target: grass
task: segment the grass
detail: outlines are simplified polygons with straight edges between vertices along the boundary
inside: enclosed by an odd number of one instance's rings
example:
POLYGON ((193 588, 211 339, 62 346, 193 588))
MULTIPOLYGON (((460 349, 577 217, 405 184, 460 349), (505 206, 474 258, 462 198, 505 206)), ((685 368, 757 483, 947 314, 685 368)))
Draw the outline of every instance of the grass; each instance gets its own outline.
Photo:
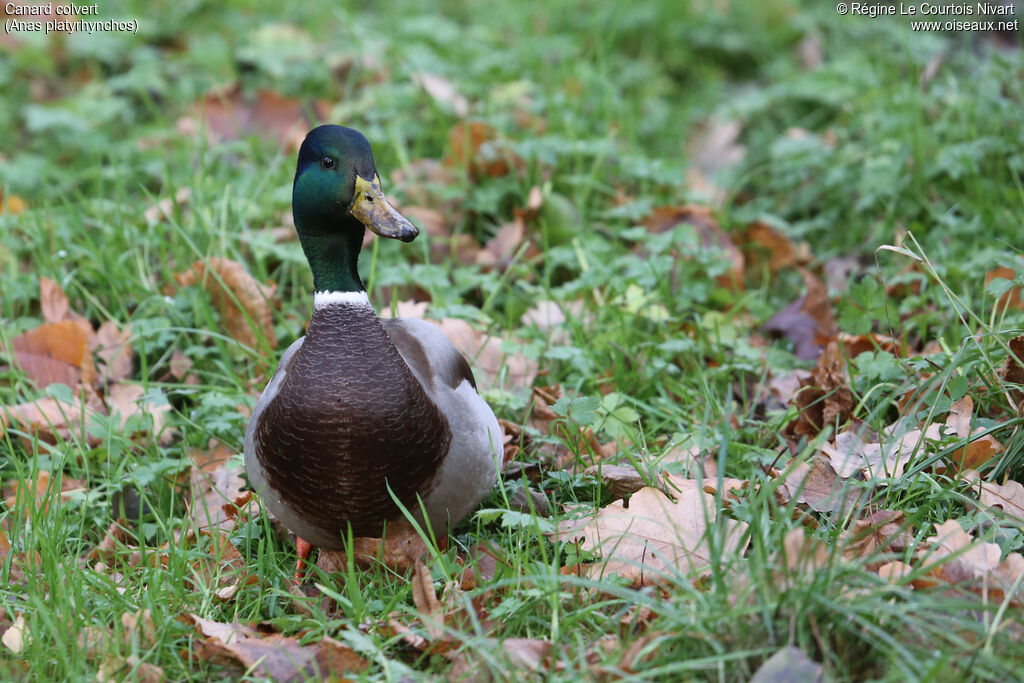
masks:
MULTIPOLYGON (((226 335, 211 297, 194 287, 167 294, 174 275, 202 258, 229 257, 279 289, 272 325, 278 352, 303 331, 312 281, 297 244, 264 237, 289 209, 293 158, 266 132, 216 144, 178 131, 175 124, 210 87, 237 79, 247 94, 263 89, 330 106, 326 120, 354 125, 369 136, 388 191, 405 205, 418 203, 391 175, 450 153, 454 105, 431 97, 411 79, 420 70, 444 77, 472 103, 472 117, 500 130, 521 172, 481 178, 461 166, 429 193, 448 208, 452 231, 484 243, 540 185, 546 209, 530 229, 543 249, 495 270, 464 263, 422 237, 411 245, 376 244, 361 263, 377 307, 425 293, 435 316, 465 317, 544 370, 538 384, 559 383, 575 400, 558 406, 561 428, 534 441, 578 450, 580 426, 623 444, 616 461, 649 471, 672 441, 694 443, 715 456, 726 474, 753 484, 728 514, 749 524, 749 549, 740 557, 718 555, 704 578, 672 577, 662 589, 635 590, 612 578, 595 582, 560 571, 579 551, 542 533, 569 505, 604 506, 611 495, 597 479, 550 467, 532 484, 552 502, 552 516, 497 514, 470 518, 429 562, 434 579, 459 576, 457 555, 479 541, 495 545, 506 562, 490 584, 475 589, 501 630, 470 622, 459 636, 498 681, 521 675, 493 638, 539 638, 553 643, 546 679, 569 680, 601 675, 632 680, 746 680, 773 652, 794 643, 837 680, 1005 680, 1015 677, 1022 654, 1018 606, 980 600, 967 590, 918 590, 881 580, 865 566, 881 558, 844 558, 836 539, 854 520, 780 504, 768 466, 785 464, 783 430, 795 409, 751 400, 743 390, 803 366, 783 339, 768 348, 757 341, 759 325, 803 292, 796 270, 749 272, 742 292, 715 284, 730 262, 685 225, 658 235, 636 227, 652 207, 707 201, 687 170, 701 170, 725 196, 714 216, 732 235, 759 219, 810 247, 813 268, 845 256, 855 263, 850 290, 834 293, 841 330, 892 334, 914 351, 906 360, 871 350, 848 366, 858 419, 877 430, 904 414, 925 424, 941 418, 958 396, 973 395, 979 422, 1007 447, 991 465, 992 481, 1022 477, 1021 422, 993 378, 1024 318, 1019 310, 999 307, 984 275, 1000 264, 1024 274, 1018 234, 1024 212, 1021 50, 975 34, 914 33, 898 18, 837 17, 832 8, 785 0, 719 9, 715 3, 648 2, 635 6, 556 1, 525 12, 514 3, 389 2, 368 8, 356 3, 304 3, 291 25, 280 24, 277 5, 107 3, 101 13, 140 19, 139 35, 23 36, 0 56, 0 189, 28 203, 22 215, 0 215, 0 336, 5 342, 40 323, 38 277, 55 278, 90 321, 131 323, 135 382, 170 402, 179 440, 133 439, 116 425, 49 444, 8 431, 0 448, 3 481, 29 480, 41 469, 55 476, 44 506, 24 496, 1 513, 11 544, 39 569, 17 576, 10 560, 0 573, 0 607, 8 622, 23 613, 30 636, 19 655, 2 650, 0 678, 88 680, 114 655, 160 666, 169 680, 229 679, 237 670, 179 656, 197 645, 195 628, 176 619, 186 611, 219 621, 264 622, 309 642, 325 634, 349 644, 373 662, 360 681, 446 676, 447 661, 411 650, 376 624, 393 612, 415 614, 409 580, 380 569, 314 577, 334 605, 312 600, 300 611, 287 591, 294 551, 261 520, 241 527, 232 538, 261 582, 219 602, 193 568, 206 551, 174 539, 189 523, 181 493, 165 483, 182 471, 184 453, 216 441, 239 453, 246 421, 238 406, 252 405, 273 352, 267 338, 251 348, 226 335), (85 558, 102 537, 126 488, 141 493, 147 509, 131 528, 133 541, 168 560, 97 573, 85 558), (829 549, 828 562, 806 571, 787 571, 783 539, 809 517, 829 549), (743 159, 717 169, 697 163, 708 119, 737 122, 743 159), (539 299, 583 307, 553 334, 524 322, 523 313, 539 299), (163 219, 147 220, 145 209, 185 187, 192 196, 163 219), (121 621, 141 609, 151 610, 157 636, 145 640, 121 621), (198 385, 166 379, 176 350, 192 361, 198 385), (91 653, 78 636, 91 626, 115 633, 91 653), (85 481, 83 490, 59 502, 60 476, 85 481), (799 55, 816 42, 823 56, 808 66, 799 55), (908 408, 901 399, 916 390, 923 401, 908 408), (634 623, 643 606, 653 611, 649 623, 634 623), (877 249, 901 241, 903 252, 877 249)), ((957 446, 949 440, 925 449, 903 475, 874 492, 870 507, 902 511, 920 543, 935 524, 954 518, 1009 553, 1024 547, 1021 523, 976 509, 960 480, 931 468, 957 446)), ((485 393, 499 416, 521 424, 530 409, 530 389, 500 385, 485 393)), ((15 368, 0 374, 0 404, 11 405, 46 394, 15 368)), ((482 507, 505 511, 520 481, 506 479, 482 507)), ((795 455, 808 459, 818 445, 804 440, 795 455)))

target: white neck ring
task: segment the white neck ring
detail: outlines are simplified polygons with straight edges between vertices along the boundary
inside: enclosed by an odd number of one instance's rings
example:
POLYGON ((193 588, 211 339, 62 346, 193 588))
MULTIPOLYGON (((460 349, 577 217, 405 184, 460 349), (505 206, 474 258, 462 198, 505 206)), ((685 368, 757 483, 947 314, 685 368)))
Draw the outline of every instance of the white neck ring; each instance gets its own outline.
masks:
POLYGON ((369 307, 370 303, 366 291, 316 291, 314 295, 313 305, 314 309, 319 309, 337 305, 352 306, 369 307))

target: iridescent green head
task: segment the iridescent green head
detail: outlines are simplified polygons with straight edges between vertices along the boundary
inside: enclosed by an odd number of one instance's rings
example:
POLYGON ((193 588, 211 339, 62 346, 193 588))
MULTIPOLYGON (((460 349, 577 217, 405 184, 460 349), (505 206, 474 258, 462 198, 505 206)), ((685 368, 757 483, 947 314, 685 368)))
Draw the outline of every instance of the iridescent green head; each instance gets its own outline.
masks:
POLYGON ((309 132, 300 147, 293 187, 293 214, 297 231, 313 272, 316 291, 326 291, 363 289, 354 269, 365 227, 379 235, 408 242, 418 236, 418 230, 392 207, 382 192, 369 141, 355 129, 335 125, 322 125, 309 132))

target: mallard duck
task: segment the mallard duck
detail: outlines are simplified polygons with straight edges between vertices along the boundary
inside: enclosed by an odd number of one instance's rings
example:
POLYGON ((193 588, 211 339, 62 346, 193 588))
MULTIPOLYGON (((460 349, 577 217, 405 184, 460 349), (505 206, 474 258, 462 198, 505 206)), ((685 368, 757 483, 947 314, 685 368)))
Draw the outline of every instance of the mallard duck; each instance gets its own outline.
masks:
POLYGON ((355 129, 326 124, 309 131, 299 150, 292 192, 294 224, 314 278, 313 311, 306 335, 289 346, 253 411, 245 435, 244 454, 249 481, 268 509, 298 537, 300 564, 312 545, 330 549, 342 548, 350 527, 354 536, 380 536, 386 522, 403 517, 396 499, 441 538, 482 500, 495 484, 501 444, 500 427, 490 407, 478 393, 470 366, 437 326, 419 319, 378 319, 356 269, 366 227, 382 237, 410 242, 419 230, 395 210, 384 196, 369 141, 355 129))

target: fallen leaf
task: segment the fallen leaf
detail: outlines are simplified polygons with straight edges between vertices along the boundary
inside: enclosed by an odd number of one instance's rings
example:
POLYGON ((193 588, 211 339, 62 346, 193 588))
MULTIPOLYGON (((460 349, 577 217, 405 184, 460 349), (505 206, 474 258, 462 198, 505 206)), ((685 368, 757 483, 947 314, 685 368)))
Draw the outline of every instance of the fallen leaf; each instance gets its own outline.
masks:
POLYGON ((120 518, 110 523, 103 537, 100 542, 88 555, 90 562, 100 561, 105 563, 110 564, 117 554, 117 548, 125 543, 128 535, 127 528, 127 521, 123 518, 120 518))
POLYGON ((0 406, 0 426, 5 434, 11 427, 16 427, 30 436, 34 436, 49 444, 56 444, 59 440, 68 441, 75 435, 81 435, 84 431, 86 444, 93 447, 102 442, 102 438, 84 429, 96 416, 105 414, 105 408, 102 401, 92 389, 83 388, 79 398, 81 402, 70 403, 51 396, 9 406, 0 406))
POLYGON ((537 373, 538 362, 521 354, 507 353, 502 350, 502 342, 499 338, 476 331, 464 320, 452 318, 444 318, 440 321, 429 320, 439 327, 452 344, 465 356, 474 370, 480 373, 475 375, 479 389, 503 386, 506 390, 531 386, 537 373))
POLYGON ((152 663, 141 661, 137 655, 132 654, 125 658, 114 655, 103 660, 97 670, 96 679, 97 683, 119 683, 126 680, 136 681, 140 683, 162 683, 165 679, 165 674, 162 668, 152 663))
MULTIPOLYGON (((354 565, 367 570, 378 563, 398 573, 404 573, 415 566, 415 563, 427 554, 427 547, 423 539, 411 524, 404 520, 396 520, 388 523, 385 537, 379 538, 357 537, 353 539, 352 551, 354 565)), ((347 556, 345 552, 321 549, 316 566, 326 573, 341 572, 347 571, 347 556)))
POLYGON ((737 142, 744 127, 741 121, 712 117, 694 127, 694 133, 687 145, 687 155, 692 165, 704 174, 713 174, 721 170, 737 164, 745 158, 746 148, 737 142))
POLYGON ((879 566, 877 570, 879 577, 891 583, 900 583, 904 577, 909 577, 913 571, 913 566, 900 561, 894 561, 879 566))
POLYGON ((643 477, 631 466, 603 465, 596 465, 586 468, 584 474, 601 479, 614 499, 622 499, 647 486, 643 477))
POLYGON ((763 324, 761 329, 771 335, 788 339, 794 344, 794 355, 802 359, 814 359, 821 355, 823 345, 836 337, 838 329, 832 311, 831 304, 826 287, 820 279, 809 271, 801 268, 805 283, 806 293, 763 324))
POLYGON ((167 417, 172 406, 167 402, 158 403, 152 400, 143 400, 152 397, 141 384, 115 384, 108 389, 106 400, 110 416, 119 416, 121 429, 129 436, 136 436, 149 432, 163 445, 169 444, 175 435, 174 431, 166 428, 167 417), (150 418, 135 432, 127 432, 128 420, 138 414, 150 418))
POLYGON ((335 680, 345 673, 362 671, 369 666, 368 662, 347 646, 326 636, 311 644, 301 645, 298 639, 278 634, 263 635, 254 629, 235 623, 221 623, 204 619, 192 613, 186 616, 206 638, 197 642, 195 653, 201 660, 238 664, 256 677, 268 678, 279 683, 308 680, 314 676, 319 680, 335 680))
POLYGON ((812 660, 800 649, 792 646, 787 646, 765 660, 750 679, 750 683, 819 683, 825 680, 823 666, 812 660))
POLYGON ((758 221, 748 225, 740 234, 745 266, 749 272, 758 275, 765 267, 773 274, 785 268, 807 263, 812 259, 809 250, 804 244, 799 250, 787 236, 762 221, 758 221))
POLYGON ((206 262, 200 260, 193 263, 191 268, 174 276, 178 286, 185 287, 198 284, 204 288, 211 297, 221 316, 228 333, 242 344, 257 348, 263 339, 273 349, 278 341, 274 332, 271 305, 277 287, 259 282, 249 274, 241 264, 225 258, 211 258, 206 262))
POLYGON ((40 306, 44 321, 48 323, 54 323, 66 319, 70 310, 69 299, 61 287, 52 279, 45 277, 40 277, 40 306))
MULTIPOLYGON (((913 529, 900 511, 890 510, 878 510, 861 519, 856 519, 851 527, 843 534, 844 556, 848 558, 872 558, 881 553, 903 553, 914 545, 913 529)), ((873 563, 866 566, 871 569, 873 563)))
POLYGON ((18 614, 13 625, 5 631, 0 639, 9 650, 15 654, 19 654, 24 648, 27 637, 27 629, 23 614, 18 614))
POLYGON ((1024 524, 1024 485, 1014 480, 1009 480, 1004 484, 990 483, 982 480, 978 472, 974 470, 970 470, 964 473, 964 479, 977 487, 981 503, 987 506, 999 509, 1008 516, 1014 519, 1019 523, 1024 524))
POLYGON ((75 388, 79 383, 88 384, 93 381, 95 370, 89 347, 89 330, 84 329, 80 323, 70 320, 62 320, 57 322, 47 323, 21 334, 11 340, 10 345, 16 362, 40 389, 56 382, 75 388))
POLYGON ((1007 343, 1011 353, 1008 354, 1003 366, 1000 370, 1000 375, 1004 383, 1018 385, 1009 391, 1018 405, 1018 410, 1024 396, 1024 334, 1013 338, 1007 343))
POLYGON ((838 476, 831 464, 829 457, 823 454, 818 454, 813 457, 810 463, 793 461, 783 470, 772 469, 771 474, 781 481, 776 491, 780 503, 784 505, 794 499, 799 503, 806 503, 811 509, 821 512, 833 512, 844 514, 863 505, 868 493, 861 488, 852 486, 838 476))
POLYGON ((133 357, 133 350, 130 343, 131 333, 130 326, 126 325, 123 329, 119 329, 116 323, 109 321, 104 321, 96 332, 95 345, 92 351, 100 358, 97 367, 97 376, 100 381, 101 385, 110 385, 127 379, 131 376, 133 357))
POLYGON ((197 539, 203 540, 206 555, 193 562, 193 578, 188 579, 201 591, 211 590, 219 600, 231 600, 241 588, 259 581, 257 574, 249 574, 248 564, 225 532, 217 531, 200 533, 197 539))
MULTIPOLYGON (((308 130, 316 121, 308 118, 305 104, 301 101, 270 90, 262 89, 252 93, 244 93, 239 84, 234 83, 227 86, 210 90, 199 102, 192 106, 189 115, 178 120, 176 128, 180 134, 192 135, 199 132, 201 125, 212 144, 243 138, 250 135, 275 138, 288 150, 297 150, 308 130)), ((322 120, 328 117, 328 104, 317 100, 313 105, 315 117, 322 120)))
MULTIPOLYGON (((672 483, 679 489, 674 502, 658 489, 644 488, 632 495, 627 506, 620 500, 600 509, 595 516, 581 524, 578 520, 560 525, 559 539, 570 541, 579 538, 583 549, 603 554, 603 560, 587 569, 587 575, 594 578, 615 574, 627 579, 635 586, 652 585, 669 580, 680 573, 690 576, 701 572, 711 564, 711 548, 706 537, 709 527, 713 527, 718 517, 715 496, 705 492, 703 482, 671 478, 672 483)), ((726 556, 741 554, 745 543, 741 539, 747 524, 727 519, 724 524, 725 534, 714 547, 716 553, 726 556)), ((743 484, 737 480, 726 480, 726 487, 743 484)))
POLYGON ((934 577, 951 584, 964 584, 968 588, 987 595, 992 601, 1001 602, 1006 591, 1016 586, 1017 594, 1013 602, 1020 605, 1023 586, 1019 580, 1024 571, 1024 558, 1018 553, 1011 553, 1001 562, 1001 548, 995 543, 980 543, 964 531, 955 519, 936 525, 936 534, 927 540, 931 550, 923 558, 923 567, 934 577))
POLYGON ((944 436, 945 425, 934 423, 924 429, 905 429, 904 422, 899 421, 892 425, 882 434, 880 442, 866 442, 852 429, 838 434, 834 443, 823 446, 822 451, 829 456, 833 467, 841 477, 846 478, 860 472, 869 480, 899 478, 913 459, 924 455, 925 450, 923 440, 940 441, 944 436))
MULTIPOLYGON (((797 436, 815 436, 827 425, 843 424, 851 418, 854 405, 853 394, 847 383, 847 369, 845 357, 840 351, 836 342, 830 342, 825 348, 812 372, 810 377, 801 380, 801 388, 794 396, 794 403, 798 410, 797 418, 786 426, 786 433, 797 436)), ((837 468, 837 472, 844 476, 837 468)))

